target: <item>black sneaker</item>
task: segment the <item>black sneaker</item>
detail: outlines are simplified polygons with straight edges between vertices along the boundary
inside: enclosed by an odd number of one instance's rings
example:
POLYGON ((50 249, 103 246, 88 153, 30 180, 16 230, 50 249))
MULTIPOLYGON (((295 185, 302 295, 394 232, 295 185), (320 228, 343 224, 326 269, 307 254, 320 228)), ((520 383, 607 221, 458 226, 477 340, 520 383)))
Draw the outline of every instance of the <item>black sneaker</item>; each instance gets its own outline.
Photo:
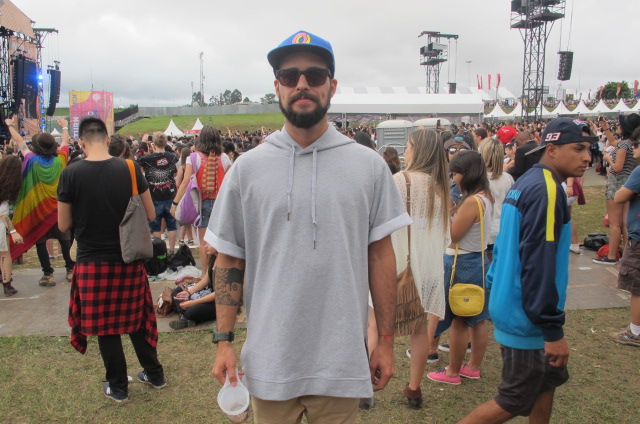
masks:
POLYGON ((103 393, 106 397, 111 399, 117 403, 121 403, 127 401, 128 399, 128 395, 123 393, 117 393, 111 390, 109 383, 106 383, 103 387, 103 393))
MULTIPOLYGON (((449 344, 440 344, 438 347, 438 349, 444 352, 448 352, 450 351, 450 347, 449 344)), ((467 349, 466 350, 466 354, 471 353, 471 343, 468 343, 467 349)))
POLYGON ((178 319, 171 321, 169 324, 170 327, 175 330, 178 330, 190 327, 195 326, 195 321, 189 320, 182 318, 178 318, 178 319))
POLYGON ((606 257, 601 257, 593 258, 593 262, 597 264, 608 265, 615 265, 617 264, 617 260, 613 259, 609 259, 609 258, 605 256, 606 257))
POLYGON ((436 353, 428 355, 427 364, 430 364, 435 363, 439 361, 439 357, 438 353, 436 353))
POLYGON ((167 385, 166 380, 164 376, 160 380, 152 382, 153 381, 149 380, 147 375, 145 371, 142 371, 137 374, 137 379, 142 383, 148 384, 157 389, 161 389, 165 387, 167 385))

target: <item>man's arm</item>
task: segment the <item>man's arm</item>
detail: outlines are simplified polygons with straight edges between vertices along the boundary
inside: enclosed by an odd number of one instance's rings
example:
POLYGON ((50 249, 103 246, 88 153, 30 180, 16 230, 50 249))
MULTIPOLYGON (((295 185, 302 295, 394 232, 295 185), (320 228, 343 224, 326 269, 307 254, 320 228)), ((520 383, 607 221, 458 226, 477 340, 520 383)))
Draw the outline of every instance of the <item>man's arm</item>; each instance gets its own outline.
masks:
POLYGON ((58 227, 60 231, 64 233, 68 231, 71 227, 73 223, 72 214, 72 209, 71 204, 58 201, 58 227))
POLYGON ((61 126, 62 130, 62 138, 61 147, 68 146, 69 144, 70 136, 69 138, 68 121, 62 117, 58 119, 57 123, 61 126))
POLYGON ((27 145, 22 137, 19 133, 14 127, 14 126, 17 121, 17 117, 15 115, 11 118, 5 119, 5 123, 8 127, 11 135, 11 139, 16 142, 18 149, 24 156, 30 151, 27 145))
MULTIPOLYGON (((217 332, 233 332, 238 309, 242 304, 245 267, 245 260, 219 253, 214 266, 214 288, 216 303, 217 332)), ((212 374, 220 383, 224 385, 226 374, 228 374, 230 383, 235 386, 237 382, 236 369, 236 355, 231 342, 218 342, 212 374)))
POLYGON ((378 329, 379 340, 377 346, 371 354, 370 365, 371 375, 374 392, 383 389, 395 373, 395 367, 393 351, 396 301, 397 291, 395 258, 390 235, 370 244, 368 250, 369 285, 378 329))
POLYGON ((630 201, 635 197, 637 196, 637 194, 631 190, 624 186, 623 185, 615 194, 614 199, 614 203, 620 204, 624 204, 630 201))

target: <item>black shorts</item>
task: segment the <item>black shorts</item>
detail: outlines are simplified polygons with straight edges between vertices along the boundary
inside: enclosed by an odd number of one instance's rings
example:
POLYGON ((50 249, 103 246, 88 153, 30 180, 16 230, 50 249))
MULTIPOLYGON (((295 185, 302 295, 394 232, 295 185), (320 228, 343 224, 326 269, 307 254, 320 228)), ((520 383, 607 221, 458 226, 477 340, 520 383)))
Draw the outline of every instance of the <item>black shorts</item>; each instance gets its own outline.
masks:
POLYGON ((516 416, 529 416, 539 395, 562 385, 569 379, 567 367, 552 367, 545 356, 544 349, 524 350, 501 346, 501 351, 503 360, 502 381, 498 388, 498 394, 495 398, 496 403, 504 410, 516 416))

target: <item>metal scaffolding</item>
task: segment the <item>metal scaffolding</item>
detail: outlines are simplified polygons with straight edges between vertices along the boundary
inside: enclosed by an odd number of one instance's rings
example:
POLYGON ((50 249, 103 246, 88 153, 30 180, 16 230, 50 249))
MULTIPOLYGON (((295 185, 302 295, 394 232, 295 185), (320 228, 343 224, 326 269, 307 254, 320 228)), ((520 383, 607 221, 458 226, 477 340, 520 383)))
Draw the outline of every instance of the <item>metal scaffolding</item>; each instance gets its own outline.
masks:
POLYGON ((425 66, 426 80, 426 92, 435 94, 439 93, 439 77, 442 64, 448 60, 449 55, 448 46, 441 43, 441 38, 447 40, 456 39, 460 36, 451 34, 442 34, 436 31, 424 31, 417 37, 427 36, 427 46, 420 47, 420 65, 425 66))
POLYGON ((558 20, 564 18, 565 0, 512 0, 511 5, 511 29, 519 29, 524 42, 524 57, 522 95, 522 117, 530 118, 536 120, 542 116, 543 98, 545 91, 544 81, 546 44, 554 23, 558 20))

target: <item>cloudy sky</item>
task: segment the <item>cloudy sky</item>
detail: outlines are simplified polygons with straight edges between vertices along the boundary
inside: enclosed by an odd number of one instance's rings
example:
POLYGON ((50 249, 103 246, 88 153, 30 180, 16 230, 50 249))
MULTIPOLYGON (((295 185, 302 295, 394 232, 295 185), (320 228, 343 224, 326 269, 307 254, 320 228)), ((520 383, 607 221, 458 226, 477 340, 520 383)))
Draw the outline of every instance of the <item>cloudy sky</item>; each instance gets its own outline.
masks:
MULTIPOLYGON (((426 37, 418 38, 422 30, 458 34, 457 53, 452 43, 451 70, 444 66, 441 73, 441 85, 456 77, 459 85, 476 84, 476 74, 491 75, 502 74, 502 84, 518 96, 522 92, 523 42, 518 30, 510 30, 510 0, 415 0, 383 1, 349 0, 300 1, 260 0, 213 1, 199 0, 113 0, 102 2, 86 0, 12 0, 39 27, 56 28, 60 33, 46 38, 43 60, 45 66, 56 60, 61 61, 62 79, 61 105, 67 105, 69 90, 104 90, 113 92, 117 107, 136 103, 145 106, 180 106, 190 101, 192 82, 198 91, 200 66, 199 53, 204 52, 205 98, 235 87, 254 102, 273 89, 273 75, 266 60, 267 52, 293 33, 302 29, 321 36, 332 43, 336 57, 336 76, 341 86, 425 86, 425 71, 419 64, 419 48, 426 43, 426 37)), ((568 48, 575 52, 572 78, 561 86, 586 92, 610 81, 640 79, 640 55, 636 54, 631 40, 640 38, 640 27, 629 18, 638 15, 638 0, 597 1, 593 0, 567 0, 566 18, 556 23, 547 44, 547 67, 545 85, 550 85, 552 93, 557 89, 558 50, 568 48)))

